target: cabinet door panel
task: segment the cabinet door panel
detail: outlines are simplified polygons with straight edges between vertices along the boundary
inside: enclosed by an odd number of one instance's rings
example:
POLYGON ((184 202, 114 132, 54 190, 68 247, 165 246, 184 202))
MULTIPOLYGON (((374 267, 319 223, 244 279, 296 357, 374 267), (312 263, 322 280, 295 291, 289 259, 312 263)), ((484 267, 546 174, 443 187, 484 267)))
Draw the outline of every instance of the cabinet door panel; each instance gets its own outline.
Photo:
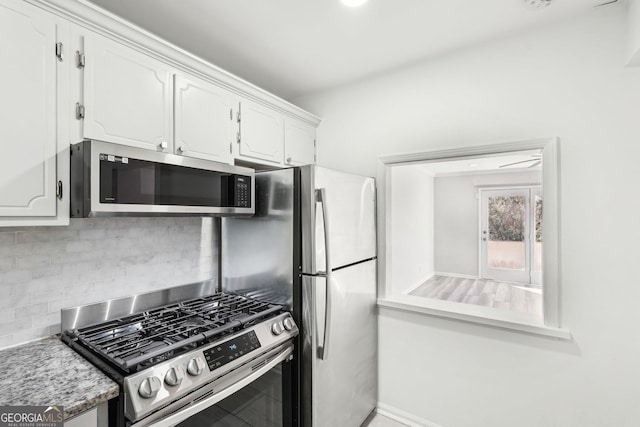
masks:
POLYGON ((285 163, 292 166, 297 166, 315 163, 315 127, 302 122, 287 119, 285 122, 285 163))
POLYGON ((232 161, 230 146, 232 139, 233 123, 231 115, 232 101, 232 95, 224 89, 202 80, 190 77, 175 75, 175 146, 177 154, 228 163, 232 161))
POLYGON ((4 1, 0 6, 0 39, 4 40, 0 76, 3 83, 3 92, 0 98, 0 116, 2 120, 0 131, 3 153, 0 159, 0 216, 50 217, 56 215, 56 196, 55 192, 56 172, 56 59, 55 55, 56 23, 37 9, 22 3, 4 1))
POLYGON ((172 71, 162 63, 137 51, 105 38, 96 35, 85 38, 85 54, 86 58, 84 88, 85 104, 84 134, 85 138, 101 140, 143 148, 157 150, 162 142, 168 143, 166 151, 171 152, 172 114, 172 71))
POLYGON ((280 165, 283 161, 283 148, 284 138, 283 119, 281 115, 276 112, 256 103, 248 101, 242 101, 241 106, 241 124, 240 126, 241 138, 239 146, 239 157, 252 161, 257 161, 280 165))

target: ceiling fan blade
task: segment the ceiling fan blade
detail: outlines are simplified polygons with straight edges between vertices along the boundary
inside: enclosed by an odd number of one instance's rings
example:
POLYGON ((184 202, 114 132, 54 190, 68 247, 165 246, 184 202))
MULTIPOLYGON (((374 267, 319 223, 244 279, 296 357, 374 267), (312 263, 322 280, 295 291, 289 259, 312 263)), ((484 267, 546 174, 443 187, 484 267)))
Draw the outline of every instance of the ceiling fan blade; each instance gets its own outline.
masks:
POLYGON ((537 166, 541 164, 542 162, 541 160, 537 160, 536 162, 529 166, 528 167, 528 168, 532 168, 537 166))
POLYGON ((532 162, 537 162, 540 160, 534 159, 528 159, 530 160, 526 160, 512 163, 501 165, 498 167, 501 168, 506 167, 518 164, 532 162))

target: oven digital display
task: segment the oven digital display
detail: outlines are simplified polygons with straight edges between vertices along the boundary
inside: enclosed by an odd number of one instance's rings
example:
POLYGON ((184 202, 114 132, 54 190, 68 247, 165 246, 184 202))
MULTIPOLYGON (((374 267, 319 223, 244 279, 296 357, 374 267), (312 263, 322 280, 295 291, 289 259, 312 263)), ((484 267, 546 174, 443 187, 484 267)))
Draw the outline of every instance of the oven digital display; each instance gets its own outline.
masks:
POLYGON ((212 371, 262 346, 261 345, 254 331, 251 331, 247 333, 213 347, 204 351, 204 355, 210 370, 212 371))

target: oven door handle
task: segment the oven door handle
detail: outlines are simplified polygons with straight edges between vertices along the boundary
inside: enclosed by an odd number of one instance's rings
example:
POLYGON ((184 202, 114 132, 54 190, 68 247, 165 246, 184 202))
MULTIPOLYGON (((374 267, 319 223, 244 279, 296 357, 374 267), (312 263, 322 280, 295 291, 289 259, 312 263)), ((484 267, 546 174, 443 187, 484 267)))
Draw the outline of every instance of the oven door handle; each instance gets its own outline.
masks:
POLYGON ((215 404, 226 398, 256 380, 282 362, 288 359, 293 353, 293 346, 288 346, 270 361, 254 371, 249 375, 236 382, 230 386, 223 389, 208 398, 188 406, 149 425, 149 427, 172 427, 215 404))

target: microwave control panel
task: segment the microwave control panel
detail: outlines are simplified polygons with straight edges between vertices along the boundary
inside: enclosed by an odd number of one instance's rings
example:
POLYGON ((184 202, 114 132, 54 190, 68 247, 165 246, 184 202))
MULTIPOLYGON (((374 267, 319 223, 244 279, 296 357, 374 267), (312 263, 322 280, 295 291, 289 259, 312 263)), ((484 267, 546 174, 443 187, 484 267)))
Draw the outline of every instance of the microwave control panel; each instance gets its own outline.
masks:
POLYGON ((231 175, 223 177, 223 185, 226 185, 227 202, 227 206, 236 207, 245 207, 250 208, 252 204, 251 201, 251 177, 240 175, 231 175))

